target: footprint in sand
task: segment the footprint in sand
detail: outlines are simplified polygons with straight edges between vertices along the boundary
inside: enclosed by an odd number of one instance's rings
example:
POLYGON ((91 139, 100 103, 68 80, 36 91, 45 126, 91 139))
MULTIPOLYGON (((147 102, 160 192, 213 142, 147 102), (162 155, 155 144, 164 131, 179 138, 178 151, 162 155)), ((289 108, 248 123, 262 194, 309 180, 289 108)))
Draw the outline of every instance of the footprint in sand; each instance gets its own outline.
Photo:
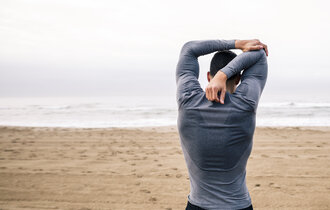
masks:
POLYGON ((274 183, 269 183, 269 187, 270 186, 274 188, 280 189, 281 187, 278 185, 274 183))
POLYGON ((38 156, 34 153, 33 153, 29 155, 29 158, 34 158, 38 156))
POLYGON ((86 152, 88 150, 81 150, 77 152, 80 154, 82 154, 86 152))
POLYGON ((143 190, 139 190, 141 191, 139 192, 150 193, 152 192, 146 189, 142 189, 143 190))
POLYGON ((325 155, 319 155, 316 157, 325 157, 325 158, 329 156, 325 155))
POLYGON ((11 141, 12 143, 16 143, 21 139, 18 138, 16 138, 11 141))
POLYGON ((156 200, 157 202, 157 198, 153 197, 150 197, 149 201, 155 202, 156 200))
POLYGON ((291 157, 295 157, 296 158, 300 156, 296 155, 288 155, 291 157))

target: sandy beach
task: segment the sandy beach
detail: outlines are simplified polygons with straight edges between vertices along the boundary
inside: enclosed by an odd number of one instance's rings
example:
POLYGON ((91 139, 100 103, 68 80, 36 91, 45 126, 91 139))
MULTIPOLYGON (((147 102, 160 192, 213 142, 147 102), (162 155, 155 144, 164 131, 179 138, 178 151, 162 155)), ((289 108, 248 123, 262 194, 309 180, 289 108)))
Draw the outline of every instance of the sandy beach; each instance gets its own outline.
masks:
MULTIPOLYGON (((9 127, 0 127, 0 209, 116 209, 120 210, 133 209, 156 209, 173 210, 185 208, 189 191, 189 179, 177 131, 175 127, 166 127, 123 129, 117 129, 48 128, 9 127)), ((247 183, 255 209, 330 209, 330 128, 322 127, 294 127, 290 128, 257 128, 255 133, 253 149, 247 167, 247 183)))

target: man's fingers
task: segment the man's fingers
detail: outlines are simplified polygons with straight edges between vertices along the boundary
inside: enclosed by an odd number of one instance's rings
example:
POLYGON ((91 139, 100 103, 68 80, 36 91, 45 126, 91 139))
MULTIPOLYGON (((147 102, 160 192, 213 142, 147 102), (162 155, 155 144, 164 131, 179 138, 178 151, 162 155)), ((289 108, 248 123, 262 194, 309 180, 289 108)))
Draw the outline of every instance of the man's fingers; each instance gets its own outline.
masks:
POLYGON ((206 90, 206 97, 209 101, 210 100, 209 87, 207 87, 206 90))
POLYGON ((268 49, 267 45, 263 44, 262 43, 263 47, 264 51, 265 50, 267 57, 268 55, 268 49))
POLYGON ((261 42, 260 41, 259 45, 263 45, 262 46, 265 51, 267 56, 268 56, 268 49, 267 45, 261 42))
POLYGON ((222 89, 221 92, 220 99, 220 103, 224 104, 225 95, 226 91, 226 89, 222 89))
POLYGON ((211 101, 214 101, 214 89, 212 87, 210 90, 210 97, 211 101))
POLYGON ((212 91, 212 101, 215 100, 216 102, 220 102, 219 101, 217 94, 218 92, 217 88, 213 88, 212 91))
POLYGON ((206 97, 209 101, 213 101, 220 102, 220 100, 218 96, 218 92, 219 92, 218 88, 214 87, 212 87, 208 86, 207 88, 206 86, 205 93, 206 97))
POLYGON ((266 53, 267 57, 268 55, 268 49, 267 45, 266 45, 262 43, 259 44, 254 46, 252 46, 250 47, 250 51, 253 50, 257 50, 264 49, 266 53))
POLYGON ((207 87, 206 90, 206 97, 209 101, 213 101, 214 100, 213 97, 213 92, 211 87, 207 87))
POLYGON ((253 50, 258 50, 263 48, 263 45, 254 45, 256 46, 252 46, 250 47, 250 51, 253 50))

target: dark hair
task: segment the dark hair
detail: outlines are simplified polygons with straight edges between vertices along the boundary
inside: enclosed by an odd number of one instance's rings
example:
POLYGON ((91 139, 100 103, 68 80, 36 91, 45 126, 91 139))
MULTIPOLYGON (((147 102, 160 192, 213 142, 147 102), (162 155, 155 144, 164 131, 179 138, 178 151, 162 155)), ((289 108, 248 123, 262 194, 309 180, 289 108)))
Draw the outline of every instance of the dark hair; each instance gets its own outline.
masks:
MULTIPOLYGON (((237 56, 235 53, 229 50, 224 50, 226 51, 220 51, 215 54, 214 55, 211 61, 210 68, 210 73, 212 77, 214 77, 218 71, 225 67, 227 64, 237 56)), ((232 79, 239 75, 241 73, 239 73, 235 75, 227 79, 232 79)))

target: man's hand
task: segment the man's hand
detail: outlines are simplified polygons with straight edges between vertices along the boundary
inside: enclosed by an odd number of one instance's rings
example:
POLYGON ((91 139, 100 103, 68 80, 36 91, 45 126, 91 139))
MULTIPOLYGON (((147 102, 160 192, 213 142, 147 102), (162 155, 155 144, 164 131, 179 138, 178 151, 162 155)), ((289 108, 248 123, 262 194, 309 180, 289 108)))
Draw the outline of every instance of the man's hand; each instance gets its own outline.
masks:
POLYGON ((205 90, 206 94, 206 98, 211 101, 214 101, 219 102, 222 104, 224 104, 224 100, 226 91, 226 86, 227 76, 223 72, 219 71, 217 73, 212 79, 209 83, 205 90), (220 99, 218 96, 218 92, 221 91, 220 99))
MULTIPOLYGON (((211 101, 215 101, 224 104, 224 102, 226 91, 226 82, 228 78, 227 77, 223 72, 219 71, 217 73, 209 83, 205 90, 206 94, 206 98, 211 101), (218 92, 222 92, 219 99, 218 92)), ((257 39, 252 39, 254 40, 236 40, 235 43, 235 47, 236 49, 240 49, 244 52, 263 49, 265 50, 267 57, 268 55, 268 50, 267 45, 266 45, 262 43, 257 39)))
POLYGON ((240 49, 244 52, 255 50, 264 49, 266 53, 267 57, 268 55, 268 50, 267 45, 266 45, 262 43, 257 39, 252 39, 254 40, 236 40, 235 43, 235 47, 236 49, 240 49))

